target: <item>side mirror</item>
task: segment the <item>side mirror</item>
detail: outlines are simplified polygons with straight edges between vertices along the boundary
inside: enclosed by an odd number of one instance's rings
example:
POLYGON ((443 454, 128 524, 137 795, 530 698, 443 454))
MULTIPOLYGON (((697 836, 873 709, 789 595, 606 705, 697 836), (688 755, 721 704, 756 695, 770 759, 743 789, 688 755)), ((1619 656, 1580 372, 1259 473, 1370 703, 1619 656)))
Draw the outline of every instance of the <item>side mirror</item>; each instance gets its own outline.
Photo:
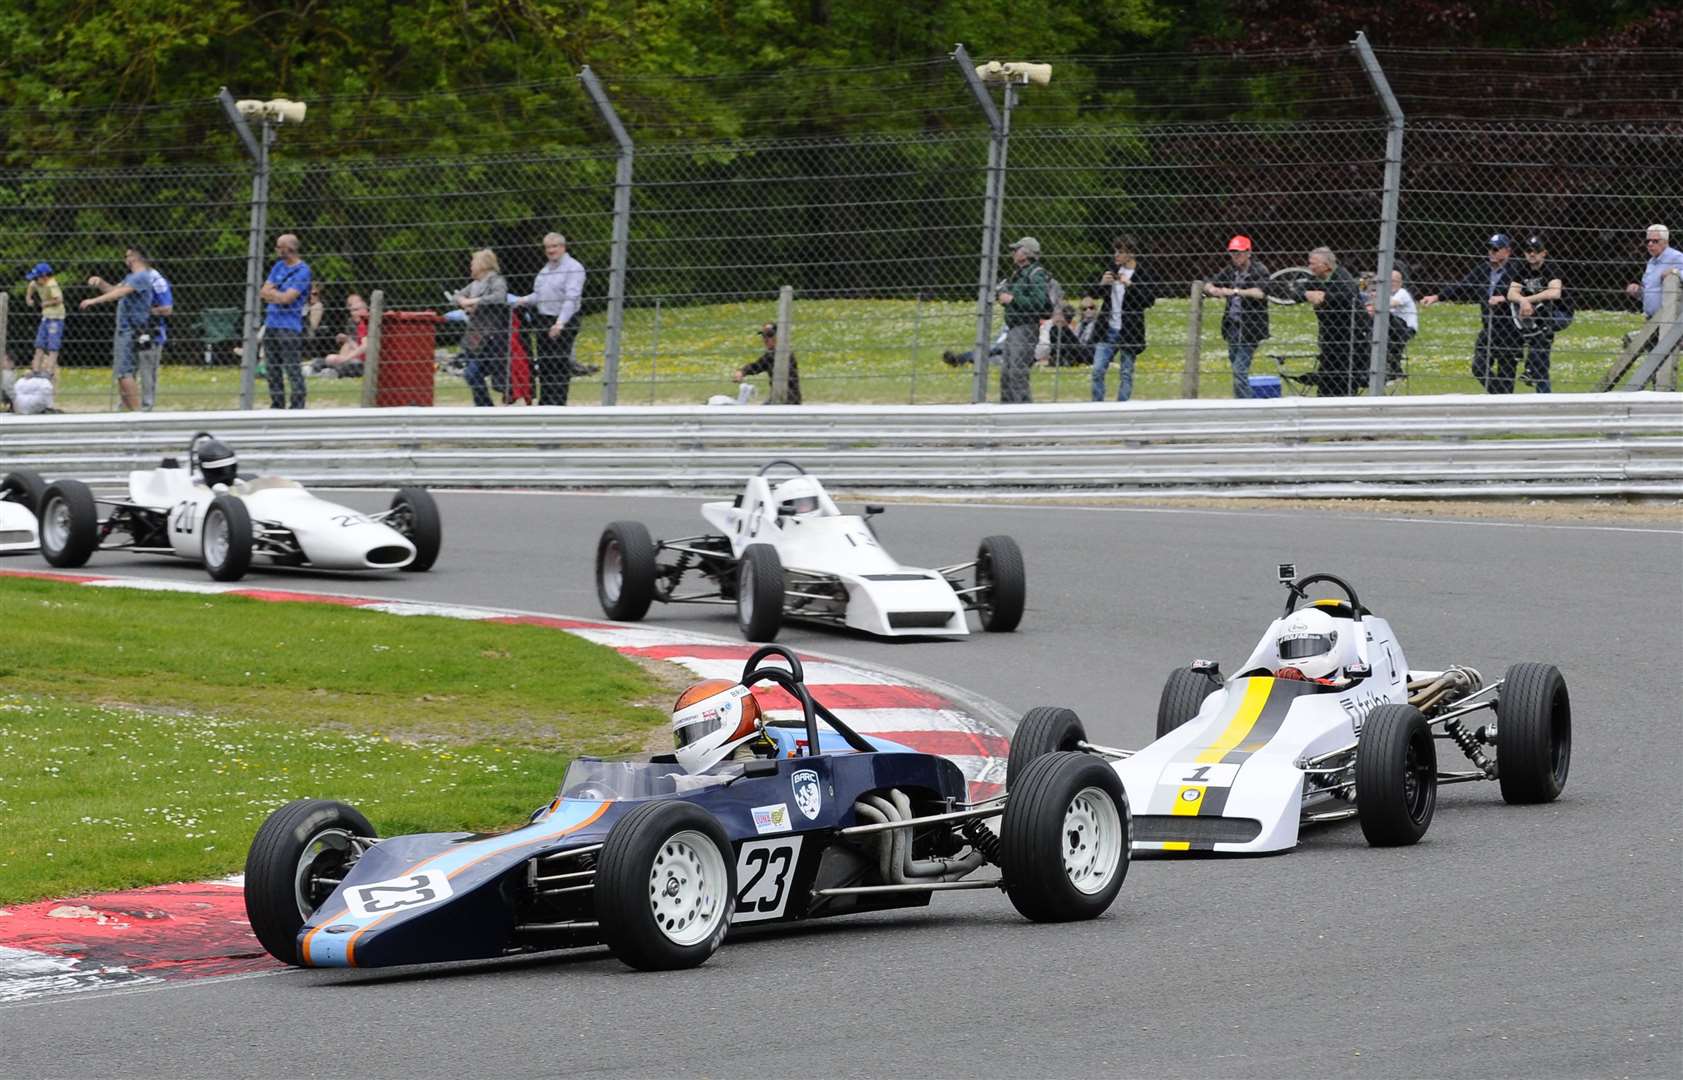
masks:
POLYGON ((1353 680, 1366 679, 1372 675, 1372 670, 1371 666, 1363 665, 1353 665, 1345 667, 1345 676, 1353 680))
POLYGON ((758 777, 775 776, 779 771, 779 762, 775 759, 757 759, 744 763, 744 777, 758 777))
POLYGON ((796 512, 792 506, 780 504, 777 509, 777 517, 793 517, 796 512))
POLYGON ((1220 674, 1219 661, 1206 659, 1195 659, 1191 665, 1191 670, 1198 674, 1219 678, 1220 674))
POLYGON ((866 504, 864 508, 864 512, 866 516, 882 515, 885 511, 885 506, 878 504, 866 504))

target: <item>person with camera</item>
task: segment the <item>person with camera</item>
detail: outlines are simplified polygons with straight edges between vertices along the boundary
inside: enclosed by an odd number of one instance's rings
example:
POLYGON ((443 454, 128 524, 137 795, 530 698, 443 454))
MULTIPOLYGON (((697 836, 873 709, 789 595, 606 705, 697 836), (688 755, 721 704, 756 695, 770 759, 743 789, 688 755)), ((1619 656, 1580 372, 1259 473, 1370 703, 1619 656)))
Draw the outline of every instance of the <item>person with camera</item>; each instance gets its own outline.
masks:
POLYGON ((1550 263, 1545 238, 1535 234, 1528 237, 1524 246, 1525 266, 1515 272, 1507 296, 1514 321, 1521 335, 1525 357, 1524 376, 1537 393, 1551 393, 1550 366, 1552 344, 1556 334, 1568 325, 1572 318, 1572 309, 1564 294, 1562 280, 1554 264, 1550 263))
POLYGON ((117 381, 122 409, 133 412, 140 408, 140 393, 136 378, 141 351, 152 347, 153 285, 148 263, 142 248, 130 245, 125 251, 124 262, 128 272, 119 284, 111 285, 99 276, 90 277, 86 284, 100 291, 100 295, 82 300, 78 308, 85 311, 95 306, 113 302, 117 304, 117 317, 113 340, 113 372, 117 381))

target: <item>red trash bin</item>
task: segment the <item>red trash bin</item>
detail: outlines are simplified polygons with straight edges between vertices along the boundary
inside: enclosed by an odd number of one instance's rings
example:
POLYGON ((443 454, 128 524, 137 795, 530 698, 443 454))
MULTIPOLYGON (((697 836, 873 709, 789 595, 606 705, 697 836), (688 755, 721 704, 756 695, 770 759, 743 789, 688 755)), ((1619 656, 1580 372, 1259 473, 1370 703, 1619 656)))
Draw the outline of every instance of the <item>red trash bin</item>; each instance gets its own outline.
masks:
POLYGON ((379 407, 422 405, 434 405, 435 345, 435 326, 445 320, 433 311, 386 311, 382 317, 380 350, 374 404, 379 407))

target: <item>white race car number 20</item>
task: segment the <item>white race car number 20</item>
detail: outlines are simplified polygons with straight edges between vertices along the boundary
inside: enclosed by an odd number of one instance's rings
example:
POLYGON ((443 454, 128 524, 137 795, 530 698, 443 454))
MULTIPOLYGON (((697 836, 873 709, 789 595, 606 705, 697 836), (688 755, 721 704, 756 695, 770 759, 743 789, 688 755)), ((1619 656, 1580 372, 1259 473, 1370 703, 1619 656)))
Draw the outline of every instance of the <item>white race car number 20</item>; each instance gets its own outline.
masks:
POLYGON ((789 893, 803 838, 796 835, 744 842, 738 854, 737 873, 737 906, 732 921, 738 923, 769 920, 781 917, 788 903, 789 893))

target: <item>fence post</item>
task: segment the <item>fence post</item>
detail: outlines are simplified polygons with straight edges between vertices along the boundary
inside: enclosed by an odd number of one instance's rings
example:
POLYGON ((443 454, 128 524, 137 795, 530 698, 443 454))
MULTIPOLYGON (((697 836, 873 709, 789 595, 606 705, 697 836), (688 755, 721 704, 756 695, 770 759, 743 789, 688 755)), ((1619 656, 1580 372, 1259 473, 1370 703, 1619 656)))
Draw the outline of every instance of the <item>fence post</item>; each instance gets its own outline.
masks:
POLYGON ((248 243, 240 408, 248 410, 254 407, 255 372, 258 357, 259 293, 262 277, 263 246, 267 225, 267 207, 269 187, 269 147, 273 140, 272 128, 266 117, 255 136, 226 87, 219 89, 218 99, 241 141, 254 163, 248 243))
POLYGON ((978 274, 977 330, 975 340, 973 402, 980 403, 987 399, 987 369, 992 336, 991 325, 999 252, 1009 128, 1009 113, 1014 97, 1014 86, 1006 82, 1004 111, 996 108, 991 95, 976 72, 975 65, 962 44, 958 44, 951 55, 988 121, 990 132, 981 257, 978 274))
POLYGON ((584 66, 578 77, 611 133, 619 149, 616 171, 607 319, 604 348, 604 376, 601 404, 608 406, 616 404, 617 400, 629 238, 634 146, 598 79, 589 67, 584 66))
POLYGON ((9 309, 9 291, 0 288, 0 357, 7 356, 9 309))
POLYGON ((770 404, 784 404, 788 402, 788 386, 791 351, 792 309, 793 287, 786 284, 780 288, 777 313, 777 336, 775 348, 770 397, 770 404))
POLYGON ((361 401, 362 407, 372 407, 376 404, 378 383, 384 298, 383 290, 375 289, 370 293, 369 302, 368 330, 365 341, 364 366, 361 401))
POLYGON ((1391 282, 1397 238, 1404 128, 1404 115, 1396 99, 1364 33, 1359 31, 1352 43, 1368 78, 1384 107, 1388 122, 1377 274, 1369 381, 1369 396, 1383 396, 1389 343, 1391 282))
POLYGON ((1191 281, 1189 301, 1188 332, 1185 365, 1183 372, 1181 394, 1182 398, 1197 398, 1199 394, 1199 372, 1201 361, 1202 310, 1204 297, 1202 280, 1191 281))

